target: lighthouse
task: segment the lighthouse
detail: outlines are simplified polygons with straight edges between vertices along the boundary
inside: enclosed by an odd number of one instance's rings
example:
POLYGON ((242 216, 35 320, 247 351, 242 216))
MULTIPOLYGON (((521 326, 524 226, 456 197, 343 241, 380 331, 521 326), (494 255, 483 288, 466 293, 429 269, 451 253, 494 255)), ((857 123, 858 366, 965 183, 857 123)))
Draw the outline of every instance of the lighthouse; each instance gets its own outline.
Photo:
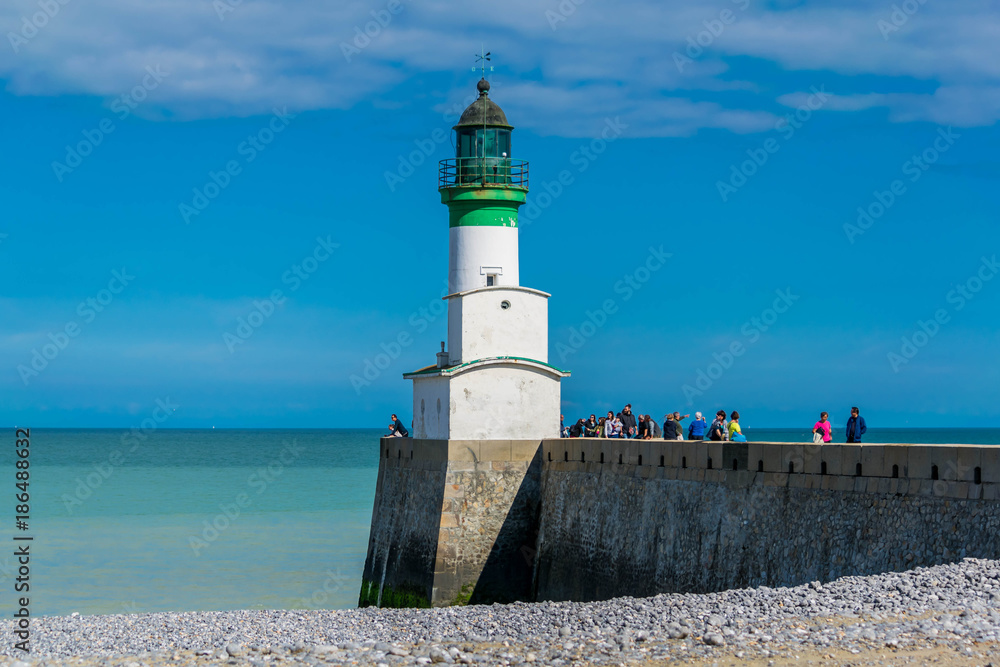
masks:
POLYGON ((477 84, 479 95, 453 127, 456 155, 439 164, 438 187, 442 203, 448 207, 449 230, 448 307, 447 339, 434 365, 403 375, 413 381, 413 437, 419 439, 498 440, 530 440, 559 436, 560 380, 570 374, 548 363, 548 293, 520 285, 518 246, 518 208, 525 203, 528 190, 528 161, 512 159, 512 126, 499 106, 489 97, 490 85, 484 76, 477 84))

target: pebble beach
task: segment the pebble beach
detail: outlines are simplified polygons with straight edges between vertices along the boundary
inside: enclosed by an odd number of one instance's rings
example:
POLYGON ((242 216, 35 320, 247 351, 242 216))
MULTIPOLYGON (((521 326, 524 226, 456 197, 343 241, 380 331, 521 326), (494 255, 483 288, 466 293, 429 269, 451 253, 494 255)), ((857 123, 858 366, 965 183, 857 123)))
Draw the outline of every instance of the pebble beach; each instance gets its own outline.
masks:
POLYGON ((677 660, 710 664, 927 664, 1000 665, 1000 561, 968 559, 954 564, 783 588, 741 589, 709 594, 666 594, 648 598, 623 598, 591 603, 548 602, 424 609, 356 609, 332 611, 249 611, 45 617, 31 621, 31 654, 14 650, 13 622, 3 621, 5 665, 151 667, 162 665, 304 665, 345 664, 398 666, 435 664, 538 665, 605 665, 658 664, 677 660))

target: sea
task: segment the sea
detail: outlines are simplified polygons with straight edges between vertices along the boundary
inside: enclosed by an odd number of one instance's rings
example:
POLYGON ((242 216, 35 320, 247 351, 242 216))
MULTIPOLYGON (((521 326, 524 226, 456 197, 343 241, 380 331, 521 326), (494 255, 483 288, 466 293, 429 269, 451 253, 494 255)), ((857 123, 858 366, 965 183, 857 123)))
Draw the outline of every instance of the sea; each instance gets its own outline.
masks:
MULTIPOLYGON (((14 536, 31 537, 30 546, 30 595, 32 616, 249 609, 337 609, 357 606, 373 508, 381 429, 281 430, 210 430, 30 429, 29 510, 22 529, 15 524, 15 431, 8 430, 9 446, 0 447, 0 470, 6 471, 9 495, 0 536, 10 546, 14 536)), ((1000 444, 1000 429, 868 429, 868 442, 1000 444)), ((811 442, 810 429, 745 429, 749 441, 811 442)), ((13 547, 0 554, 0 588, 11 591, 19 575, 13 547)), ((13 592, 2 604, 13 605, 13 592)))

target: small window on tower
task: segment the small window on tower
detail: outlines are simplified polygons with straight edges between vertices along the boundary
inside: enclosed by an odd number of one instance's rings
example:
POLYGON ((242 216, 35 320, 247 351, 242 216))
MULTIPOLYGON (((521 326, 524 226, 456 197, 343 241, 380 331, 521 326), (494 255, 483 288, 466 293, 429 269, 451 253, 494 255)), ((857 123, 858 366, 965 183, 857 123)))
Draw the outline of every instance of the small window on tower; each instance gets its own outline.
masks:
POLYGON ((487 274, 486 279, 486 283, 487 287, 491 287, 496 285, 496 274, 487 274))

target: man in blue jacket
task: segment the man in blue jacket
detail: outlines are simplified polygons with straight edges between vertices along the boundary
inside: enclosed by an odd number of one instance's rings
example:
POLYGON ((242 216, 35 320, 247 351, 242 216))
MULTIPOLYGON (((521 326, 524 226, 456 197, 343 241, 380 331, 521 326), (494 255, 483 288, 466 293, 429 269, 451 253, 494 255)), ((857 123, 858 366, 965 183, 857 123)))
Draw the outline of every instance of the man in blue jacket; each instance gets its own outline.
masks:
POLYGON ((851 412, 851 416, 847 422, 846 429, 847 443, 861 443, 862 437, 867 431, 866 424, 864 418, 859 416, 859 408, 852 407, 851 412))

